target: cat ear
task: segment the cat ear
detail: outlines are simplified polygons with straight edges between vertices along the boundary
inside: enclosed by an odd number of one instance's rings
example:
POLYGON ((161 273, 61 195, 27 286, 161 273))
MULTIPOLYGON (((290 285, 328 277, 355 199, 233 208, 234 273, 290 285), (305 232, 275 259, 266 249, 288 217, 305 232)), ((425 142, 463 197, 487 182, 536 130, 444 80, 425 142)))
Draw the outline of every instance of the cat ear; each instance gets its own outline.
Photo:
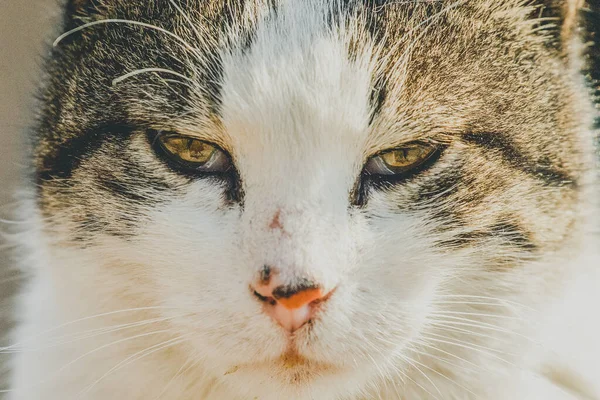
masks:
POLYGON ((531 18, 539 20, 541 26, 548 26, 544 31, 552 34, 554 44, 561 46, 569 42, 577 32, 579 21, 580 12, 583 8, 585 4, 585 0, 535 0, 526 4, 535 10, 531 13, 531 18))

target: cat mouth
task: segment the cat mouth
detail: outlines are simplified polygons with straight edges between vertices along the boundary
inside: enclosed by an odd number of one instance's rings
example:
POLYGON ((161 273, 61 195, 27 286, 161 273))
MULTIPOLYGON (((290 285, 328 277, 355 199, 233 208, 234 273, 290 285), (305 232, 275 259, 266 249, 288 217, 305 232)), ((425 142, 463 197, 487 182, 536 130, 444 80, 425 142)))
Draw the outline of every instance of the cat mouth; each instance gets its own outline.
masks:
POLYGON ((224 375, 232 375, 244 370, 247 372, 255 372, 259 369, 265 368, 269 371, 274 372, 276 376, 290 383, 299 383, 309 381, 314 377, 338 373, 342 371, 341 367, 331 363, 311 359, 306 356, 301 354, 294 346, 290 346, 287 350, 278 357, 273 359, 260 361, 256 363, 249 363, 235 366, 226 371, 224 375))

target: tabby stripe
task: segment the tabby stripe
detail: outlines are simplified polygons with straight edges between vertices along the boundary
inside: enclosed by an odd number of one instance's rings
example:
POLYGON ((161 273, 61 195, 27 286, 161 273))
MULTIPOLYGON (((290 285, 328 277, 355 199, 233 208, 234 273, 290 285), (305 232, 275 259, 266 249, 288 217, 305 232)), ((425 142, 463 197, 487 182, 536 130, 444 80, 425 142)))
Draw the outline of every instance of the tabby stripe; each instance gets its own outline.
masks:
POLYGON ((80 136, 74 137, 59 145, 55 145, 55 152, 45 157, 42 161, 42 166, 37 172, 37 179, 38 183, 42 183, 46 181, 51 181, 55 179, 69 179, 72 175, 74 170, 78 168, 81 162, 97 150, 107 138, 114 137, 118 137, 125 138, 130 136, 135 129, 131 126, 115 124, 109 124, 97 129, 82 133, 80 136))
POLYGON ((502 221, 495 224, 489 228, 492 235, 503 239, 508 243, 525 251, 533 251, 537 249, 537 245, 533 241, 531 233, 515 222, 502 221))
POLYGON ((455 235, 450 239, 443 240, 438 242, 438 246, 446 248, 455 248, 470 247, 484 240, 497 238, 502 240, 502 245, 518 249, 524 252, 533 252, 539 248, 533 241, 531 233, 516 223, 502 220, 484 229, 467 232, 463 232, 455 235))
POLYGON ((512 167, 529 175, 541 181, 546 185, 551 186, 562 186, 575 185, 575 180, 565 172, 555 168, 551 164, 543 165, 525 156, 506 135, 494 132, 486 132, 484 133, 469 133, 462 135, 462 139, 467 143, 473 144, 483 148, 497 152, 501 154, 505 162, 512 167))

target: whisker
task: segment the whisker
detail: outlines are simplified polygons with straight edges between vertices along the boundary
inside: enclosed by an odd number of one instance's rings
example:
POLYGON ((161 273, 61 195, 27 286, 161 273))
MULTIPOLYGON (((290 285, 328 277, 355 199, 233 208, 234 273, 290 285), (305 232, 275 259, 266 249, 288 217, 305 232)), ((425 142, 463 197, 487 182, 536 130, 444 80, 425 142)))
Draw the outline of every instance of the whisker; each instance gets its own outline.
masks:
MULTIPOLYGON (((463 369, 471 373, 476 374, 480 372, 474 369, 469 368, 465 366, 454 363, 445 358, 440 357, 424 351, 419 350, 413 345, 409 347, 410 351, 424 356, 447 364, 455 368, 463 369)), ((425 343, 418 342, 415 343, 420 346, 424 346, 427 344, 425 343)), ((441 351, 435 347, 431 346, 426 346, 436 350, 441 351)), ((477 365, 472 363, 475 367, 477 365)), ((448 355, 452 355, 449 352, 448 355)), ((465 359, 464 362, 468 362, 465 359)))
POLYGON ((501 328, 497 325, 495 325, 489 322, 484 322, 478 319, 461 317, 459 316, 443 314, 437 314, 432 316, 436 317, 432 320, 439 321, 466 321, 466 322, 478 324, 478 326, 482 327, 486 326, 492 328, 500 329, 500 331, 505 331, 510 332, 505 329, 501 328))
POLYGON ((466 329, 449 326, 443 323, 439 322, 433 322, 429 324, 436 329, 444 330, 454 332, 458 332, 470 335, 471 336, 479 337, 493 340, 505 343, 509 343, 511 341, 494 336, 481 333, 466 329))
POLYGON ((448 323, 452 322, 455 326, 459 324, 456 322, 464 322, 466 325, 465 326, 477 327, 482 329, 486 329, 504 333, 510 333, 524 338, 533 341, 533 340, 517 332, 507 329, 501 327, 497 325, 490 323, 481 321, 476 319, 460 317, 451 315, 444 315, 440 314, 435 316, 435 319, 432 321, 437 321, 441 322, 448 323))
POLYGON ((435 300, 431 302, 432 304, 447 305, 469 305, 482 306, 505 307, 509 308, 512 310, 513 305, 509 304, 499 303, 495 303, 480 301, 435 301, 435 300))
POLYGON ((151 72, 158 72, 167 73, 178 77, 186 80, 192 83, 195 83, 194 80, 182 74, 172 70, 163 68, 145 68, 141 69, 135 70, 125 74, 117 78, 113 79, 112 84, 114 86, 127 79, 140 74, 151 72))
POLYGON ((114 366, 98 379, 78 393, 76 397, 78 398, 82 395, 87 393, 93 389, 98 384, 112 373, 128 365, 160 350, 185 342, 187 339, 187 335, 183 335, 157 344, 138 352, 128 357, 114 366))
POLYGON ((179 376, 190 369, 199 364, 200 360, 198 357, 195 361, 193 358, 189 358, 189 359, 185 361, 173 377, 169 381, 163 389, 153 400, 159 400, 163 394, 167 392, 169 388, 177 378, 179 376))
MULTIPOLYGON (((403 376, 410 381, 416 385, 426 393, 436 400, 440 400, 440 399, 412 378, 405 372, 399 368, 392 364, 391 366, 395 372, 403 376)), ((385 383, 386 381, 386 375, 381 369, 374 359, 370 353, 365 354, 371 359, 378 371, 378 373, 382 378, 385 383)), ((368 345, 370 349, 379 354, 385 357, 386 355, 372 343, 368 341, 363 342, 368 345)))
POLYGON ((431 371, 455 384, 459 387, 475 396, 476 398, 480 397, 475 393, 459 383, 438 371, 427 366, 413 359, 412 361, 431 371))
POLYGON ((513 320, 523 320, 523 318, 514 316, 500 315, 495 314, 479 313, 469 312, 451 311, 443 310, 439 310, 431 313, 431 315, 440 315, 444 316, 449 315, 461 315, 481 317, 492 318, 506 319, 513 320))
POLYGON ((63 40, 67 37, 75 33, 96 25, 113 23, 118 24, 125 24, 141 26, 161 32, 177 40, 188 50, 197 56, 198 56, 198 50, 192 46, 180 36, 168 30, 155 25, 139 21, 124 19, 104 19, 86 23, 80 26, 70 30, 60 35, 53 43, 53 47, 55 47, 63 40))
POLYGON ((36 339, 49 333, 54 332, 62 328, 81 322, 97 318, 119 314, 130 312, 141 311, 166 309, 169 310, 178 309, 174 307, 158 306, 151 306, 149 307, 144 307, 125 309, 108 312, 103 313, 81 318, 71 321, 62 324, 46 330, 31 336, 11 345, 4 347, 0 347, 0 351, 9 350, 13 348, 29 342, 36 339))
POLYGON ((470 295, 466 295, 444 294, 436 294, 436 298, 464 298, 475 299, 490 300, 499 302, 521 307, 528 309, 532 311, 537 311, 529 306, 510 300, 505 299, 486 296, 470 295))
POLYGON ((439 348, 423 340, 419 340, 418 344, 420 345, 418 346, 423 346, 442 353, 463 362, 468 364, 476 368, 480 368, 481 367, 473 362, 472 362, 454 354, 439 348))
POLYGON ((106 334, 113 333, 129 329, 151 324, 165 322, 191 314, 184 314, 175 316, 156 318, 118 325, 92 329, 85 331, 73 333, 53 338, 55 340, 60 340, 57 342, 50 342, 50 345, 32 348, 17 347, 17 350, 9 351, 4 352, 0 350, 0 354, 27 352, 33 352, 58 347, 63 345, 75 343, 79 341, 96 337, 106 334), (70 339, 66 340, 59 341, 62 339, 70 339))
POLYGON ((464 348, 472 350, 486 355, 493 358, 501 361, 509 365, 515 366, 513 363, 485 350, 466 344, 453 342, 449 340, 440 339, 428 337, 428 335, 424 335, 427 340, 446 344, 450 345, 464 348))
MULTIPOLYGON (((454 340, 454 343, 457 343, 469 345, 482 350, 489 351, 494 353, 505 354, 512 356, 517 356, 515 353, 499 350, 493 348, 480 345, 472 343, 453 337, 452 340, 454 340)), ((450 339, 446 336, 430 332, 428 332, 427 335, 437 337, 439 338, 450 339)))
POLYGON ((439 394, 440 396, 444 396, 440 390, 430 378, 421 369, 417 367, 414 363, 422 364, 412 359, 407 356, 401 355, 401 357, 420 373, 420 374, 424 376, 427 381, 432 385, 439 394))
POLYGON ((162 330, 145 333, 122 339, 103 345, 92 350, 87 352, 64 365, 57 370, 53 372, 51 376, 38 382, 32 385, 33 387, 42 385, 50 381, 58 376, 62 372, 69 367, 74 364, 86 357, 111 346, 112 346, 129 341, 140 338, 158 334, 162 333, 171 332, 165 329, 166 330, 162 330))

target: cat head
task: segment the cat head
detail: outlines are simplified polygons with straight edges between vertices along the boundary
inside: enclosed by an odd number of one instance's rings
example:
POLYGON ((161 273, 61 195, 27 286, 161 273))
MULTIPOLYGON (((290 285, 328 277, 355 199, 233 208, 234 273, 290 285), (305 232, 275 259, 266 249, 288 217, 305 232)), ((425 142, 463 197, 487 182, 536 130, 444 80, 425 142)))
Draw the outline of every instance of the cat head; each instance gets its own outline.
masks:
POLYGON ((66 9, 65 31, 52 51, 35 149, 37 197, 52 267, 86 294, 81 302, 97 310, 149 306, 164 307, 173 334, 184 334, 208 373, 244 395, 277 398, 290 393, 351 393, 403 372, 412 351, 431 352, 454 322, 497 324, 497 320, 462 313, 488 307, 492 315, 508 314, 505 301, 543 297, 548 288, 545 259, 571 245, 580 232, 584 189, 589 185, 591 108, 586 90, 579 80, 575 20, 578 2, 553 2, 545 6, 514 1, 176 1, 103 1, 72 1, 66 9))

